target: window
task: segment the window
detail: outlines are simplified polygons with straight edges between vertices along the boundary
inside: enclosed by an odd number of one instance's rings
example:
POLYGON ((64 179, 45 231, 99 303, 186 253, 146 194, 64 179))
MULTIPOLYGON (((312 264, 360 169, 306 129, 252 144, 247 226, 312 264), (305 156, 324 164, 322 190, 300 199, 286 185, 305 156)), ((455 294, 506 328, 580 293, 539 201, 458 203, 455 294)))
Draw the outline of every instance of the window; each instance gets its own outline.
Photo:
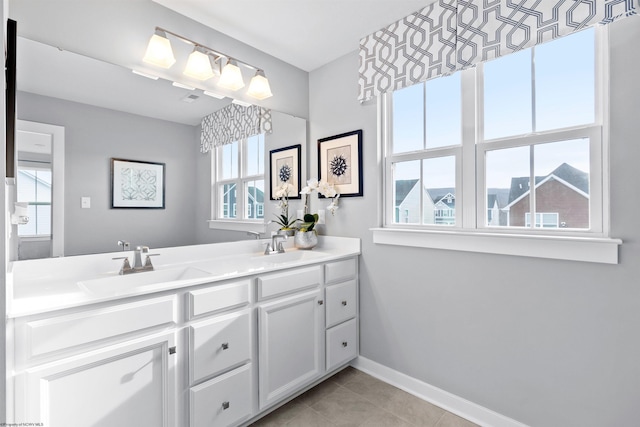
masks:
POLYGON ((216 179, 214 185, 215 196, 214 219, 230 221, 264 220, 264 135, 260 134, 216 148, 213 160, 215 175, 216 179), (239 218, 238 213, 244 217, 239 218))
POLYGON ((374 243, 609 263, 617 263, 620 240, 608 237, 608 154, 603 123, 606 112, 607 27, 592 28, 443 77, 383 95, 380 104, 381 124, 384 146, 384 182, 383 227, 372 230, 374 243))
POLYGON ((385 226, 446 230, 532 233, 549 232, 576 235, 605 235, 603 191, 604 157, 601 102, 603 72, 600 68, 604 30, 591 28, 560 39, 490 61, 476 67, 399 90, 386 97, 383 110, 386 140, 385 149, 385 226))
POLYGON ((18 235, 24 237, 51 236, 52 217, 51 213, 52 187, 52 173, 50 168, 25 166, 19 164, 18 170, 17 187, 17 202, 28 202, 28 209, 29 223, 18 226, 18 235))

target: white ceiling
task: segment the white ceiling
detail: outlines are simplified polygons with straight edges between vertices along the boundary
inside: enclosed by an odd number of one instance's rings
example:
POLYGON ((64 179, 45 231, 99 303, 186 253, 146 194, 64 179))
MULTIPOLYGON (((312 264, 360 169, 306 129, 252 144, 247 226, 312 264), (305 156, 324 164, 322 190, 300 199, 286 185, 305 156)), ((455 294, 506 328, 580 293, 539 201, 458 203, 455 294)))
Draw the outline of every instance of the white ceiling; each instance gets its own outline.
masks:
POLYGON ((430 4, 434 0, 152 0, 166 7, 306 71, 312 71, 358 48, 360 39, 430 4))

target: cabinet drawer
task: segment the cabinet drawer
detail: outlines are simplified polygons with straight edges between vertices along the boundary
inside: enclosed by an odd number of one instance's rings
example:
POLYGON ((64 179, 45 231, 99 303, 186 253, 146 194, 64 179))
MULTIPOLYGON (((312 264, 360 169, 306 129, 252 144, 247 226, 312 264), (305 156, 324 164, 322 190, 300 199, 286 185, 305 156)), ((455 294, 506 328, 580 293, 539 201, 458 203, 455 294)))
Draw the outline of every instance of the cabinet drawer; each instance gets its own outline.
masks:
POLYGON ((327 371, 337 367, 353 359, 357 356, 357 328, 356 319, 353 319, 327 330, 326 335, 326 361, 327 371))
POLYGON ((190 326, 190 379, 192 383, 219 373, 246 362, 251 359, 251 313, 248 309, 241 312, 222 316, 190 326))
POLYGON ((330 286, 326 288, 326 327, 328 328, 351 318, 355 317, 356 313, 357 289, 356 280, 352 280, 336 285, 330 286))
POLYGON ((335 262, 327 263, 325 266, 325 281, 327 284, 331 283, 350 279, 355 278, 357 271, 357 258, 349 259, 335 262))
POLYGON ((141 331, 149 328, 175 324, 175 296, 168 296, 131 303, 118 305, 40 320, 29 321, 17 326, 18 330, 17 337, 18 354, 23 354, 28 358, 39 356, 65 349, 141 331))
POLYGON ((187 293, 188 317, 190 319, 199 316, 242 306, 249 303, 249 292, 251 281, 246 279, 245 281, 231 283, 213 286, 208 288, 191 291, 187 293))
POLYGON ((224 427, 236 424, 250 417, 252 409, 252 396, 251 365, 249 364, 225 374, 190 389, 190 427, 224 427))
POLYGON ((319 286, 321 282, 322 271, 320 265, 281 273, 266 275, 258 278, 258 299, 262 300, 273 297, 290 293, 301 290, 319 286))

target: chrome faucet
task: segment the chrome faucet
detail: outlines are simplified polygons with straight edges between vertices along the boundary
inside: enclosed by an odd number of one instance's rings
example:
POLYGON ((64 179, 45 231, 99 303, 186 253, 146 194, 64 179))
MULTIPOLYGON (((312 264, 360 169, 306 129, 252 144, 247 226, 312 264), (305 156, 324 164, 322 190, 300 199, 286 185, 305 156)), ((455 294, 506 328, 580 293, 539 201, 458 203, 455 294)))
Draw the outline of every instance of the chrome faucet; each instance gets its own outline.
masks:
POLYGON ((149 248, 146 246, 137 246, 134 252, 134 262, 133 266, 130 265, 128 257, 117 257, 111 259, 117 260, 122 259, 123 263, 119 272, 120 275, 124 275, 138 272, 149 271, 154 271, 154 266, 152 265, 150 257, 160 255, 158 254, 149 254, 149 248), (144 265, 142 261, 142 254, 146 255, 144 265))
POLYGON ((142 254, 148 254, 149 248, 146 246, 137 246, 134 252, 134 264, 132 268, 135 269, 139 269, 144 267, 142 263, 142 254))
POLYGON ((287 236, 285 235, 274 234, 271 239, 271 243, 267 243, 264 254, 267 255, 279 253, 284 253, 285 251, 283 245, 282 241, 287 239, 287 236), (283 240, 279 242, 277 242, 278 240, 283 240))

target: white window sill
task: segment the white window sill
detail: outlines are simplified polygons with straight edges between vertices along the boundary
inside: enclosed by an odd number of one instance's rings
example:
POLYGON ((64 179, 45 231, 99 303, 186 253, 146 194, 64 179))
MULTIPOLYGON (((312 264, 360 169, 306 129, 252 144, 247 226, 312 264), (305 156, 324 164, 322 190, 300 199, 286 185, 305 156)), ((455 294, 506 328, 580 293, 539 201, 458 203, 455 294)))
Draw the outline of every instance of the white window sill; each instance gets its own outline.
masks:
POLYGON ((445 231, 385 228, 373 228, 373 243, 378 244, 393 245, 461 251, 542 258, 612 264, 618 264, 618 246, 622 244, 622 240, 609 238, 577 237, 560 236, 486 233, 478 232, 445 231))
POLYGON ((209 220, 208 223, 210 229, 214 229, 247 232, 251 231, 252 232, 265 233, 266 229, 266 223, 259 221, 252 221, 230 220, 209 220))

